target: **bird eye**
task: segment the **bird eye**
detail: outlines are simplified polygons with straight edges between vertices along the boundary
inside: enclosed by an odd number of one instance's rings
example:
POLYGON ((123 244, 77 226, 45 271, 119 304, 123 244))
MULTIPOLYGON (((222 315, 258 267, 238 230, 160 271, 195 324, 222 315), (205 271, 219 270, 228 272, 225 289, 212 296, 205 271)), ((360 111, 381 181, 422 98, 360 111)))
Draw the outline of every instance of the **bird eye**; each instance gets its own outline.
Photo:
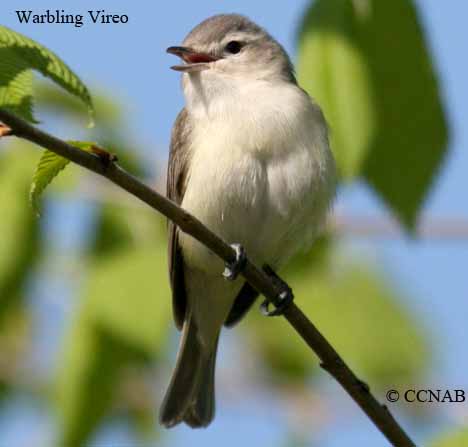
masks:
POLYGON ((231 41, 226 45, 225 50, 225 51, 232 54, 236 54, 240 52, 242 48, 242 44, 240 42, 236 41, 231 41))

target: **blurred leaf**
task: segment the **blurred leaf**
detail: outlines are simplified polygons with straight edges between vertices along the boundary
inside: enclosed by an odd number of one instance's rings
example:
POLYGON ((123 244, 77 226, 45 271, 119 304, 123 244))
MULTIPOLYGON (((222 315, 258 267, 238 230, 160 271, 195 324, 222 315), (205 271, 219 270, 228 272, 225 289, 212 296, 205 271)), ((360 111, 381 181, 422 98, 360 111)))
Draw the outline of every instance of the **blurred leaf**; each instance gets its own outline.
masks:
POLYGON ((429 445, 432 447, 460 447, 468 445, 468 427, 465 427, 451 433, 442 436, 434 442, 429 445))
POLYGON ((282 447, 314 447, 316 443, 311 443, 310 437, 301 433, 297 433, 291 430, 290 430, 285 437, 284 441, 279 445, 282 447))
POLYGON ((29 310, 25 309, 20 303, 16 302, 16 306, 10 306, 9 312, 4 314, 1 322, 0 333, 0 366, 1 370, 0 379, 0 401, 11 392, 15 390, 22 385, 21 380, 21 372, 24 367, 24 362, 25 356, 30 353, 31 330, 31 316, 29 310))
POLYGON ((61 59, 48 49, 31 39, 6 27, 0 25, 0 107, 4 107, 30 121, 34 121, 32 113, 32 103, 31 86, 32 78, 30 70, 36 70, 52 80, 63 88, 69 93, 80 99, 87 107, 91 119, 93 110, 91 97, 86 87, 76 75, 61 59))
POLYGON ((312 268, 315 272, 322 271, 327 271, 327 269, 331 268, 331 263, 333 260, 333 242, 329 234, 323 234, 314 241, 312 249, 300 252, 294 256, 285 269, 282 275, 286 276, 293 275, 298 276, 305 275, 309 275, 312 268))
MULTIPOLYGON (((117 251, 127 250, 133 246, 135 242, 130 223, 123 215, 122 207, 115 206, 110 204, 105 204, 101 206, 97 221, 95 230, 93 233, 94 240, 92 244, 92 255, 99 259, 109 255, 114 255, 117 251)), ((130 211, 127 208, 127 213, 130 211)))
POLYGON ((99 320, 108 328, 110 332, 136 346, 149 355, 159 351, 164 341, 171 323, 171 302, 167 274, 166 247, 165 246, 151 246, 147 249, 131 250, 106 259, 102 264, 93 268, 88 291, 88 300, 89 310, 95 319, 99 320))
MULTIPOLYGON (((404 384, 419 377, 423 374, 428 363, 428 347, 423 333, 406 309, 399 304, 401 300, 394 290, 382 279, 381 275, 362 263, 346 261, 341 265, 331 264, 327 269, 310 267, 309 272, 302 271, 287 278, 294 291, 298 303, 306 315, 310 315, 317 326, 352 368, 376 386, 404 384)), ((266 323, 257 316, 251 320, 250 330, 254 331, 259 344, 259 351, 270 367, 273 376, 280 380, 291 381, 297 380, 302 381, 312 373, 317 371, 318 361, 301 339, 295 336, 286 321, 270 321, 266 323)))
POLYGON ((381 2, 374 0, 374 19, 369 21, 362 37, 365 48, 370 57, 374 81, 379 90, 376 96, 380 128, 364 166, 364 177, 375 190, 389 205, 403 223, 413 229, 425 199, 437 175, 445 154, 448 140, 448 129, 439 91, 438 83, 431 59, 415 9, 411 2, 401 0, 389 2, 381 2), (398 38, 393 37, 394 30, 398 28, 398 38))
POLYGON ((61 436, 59 445, 74 447, 82 447, 115 403, 116 390, 119 385, 120 374, 124 366, 130 363, 145 361, 141 353, 135 346, 125 345, 125 341, 116 337, 106 329, 85 320, 76 323, 73 334, 74 341, 71 347, 71 351, 65 353, 66 364, 60 382, 59 406, 61 418, 61 436))
POLYGON ((340 174, 347 180, 355 177, 359 173, 375 131, 375 105, 372 99, 372 89, 368 62, 356 43, 357 33, 352 3, 347 0, 339 0, 333 1, 319 0, 314 1, 304 20, 300 34, 298 69, 299 82, 311 96, 315 98, 324 110, 325 115, 331 126, 331 146, 335 155, 340 174))
MULTIPOLYGON (((86 114, 79 100, 75 97, 68 94, 64 91, 56 88, 49 82, 40 81, 34 83, 34 95, 38 106, 58 116, 65 115, 70 118, 79 121, 86 119, 86 114)), ((124 112, 122 104, 118 102, 116 97, 109 94, 101 90, 93 91, 93 103, 95 111, 95 118, 97 127, 92 130, 100 132, 103 127, 122 125, 122 119, 124 112)))
MULTIPOLYGON (((73 446, 83 445, 105 416, 111 413, 123 369, 132 364, 139 364, 156 361, 164 352, 172 325, 170 292, 166 275, 166 243, 163 233, 156 228, 157 237, 146 239, 145 244, 137 243, 109 252, 106 257, 96 259, 91 271, 84 302, 65 346, 65 357, 60 376, 58 405, 63 419, 62 445, 73 446)), ((132 220, 138 229, 138 221, 152 222, 153 213, 133 213, 132 220)))
POLYGON ((120 129, 104 129, 100 134, 99 140, 102 146, 106 148, 107 151, 117 156, 119 165, 128 171, 133 175, 139 177, 147 177, 149 173, 153 173, 155 169, 144 162, 142 156, 143 150, 133 141, 128 141, 128 134, 125 133, 125 125, 120 129))
POLYGON ((156 245, 161 248, 163 255, 167 248, 166 243, 167 224, 166 220, 163 216, 133 202, 118 202, 117 201, 103 204, 97 217, 96 227, 93 233, 94 237, 91 254, 101 259, 106 256, 115 254, 120 251, 127 251, 131 248, 135 248, 139 245, 144 245, 154 240, 156 245))
POLYGON ((323 107, 325 114, 331 125, 331 140, 340 171, 346 181, 361 174, 409 230, 414 229, 420 211, 445 155, 448 136, 447 126, 433 65, 413 3, 409 0, 396 0, 389 2, 374 0, 316 0, 309 9, 300 31, 298 74, 301 84, 323 107))
POLYGON ((37 222, 27 203, 27 194, 30 176, 33 169, 34 159, 31 155, 35 153, 22 143, 8 146, 8 150, 4 151, 0 165, 0 216, 0 234, 3 235, 0 245, 0 323, 12 306, 23 298, 23 290, 27 276, 39 255, 39 231, 37 222))
MULTIPOLYGON (((68 164, 71 161, 49 150, 44 150, 36 168, 30 190, 29 198, 32 206, 36 213, 39 214, 39 199, 43 191, 50 183, 68 164)), ((92 152, 92 149, 97 146, 97 143, 91 142, 68 141, 68 143, 80 149, 88 152, 92 152)))

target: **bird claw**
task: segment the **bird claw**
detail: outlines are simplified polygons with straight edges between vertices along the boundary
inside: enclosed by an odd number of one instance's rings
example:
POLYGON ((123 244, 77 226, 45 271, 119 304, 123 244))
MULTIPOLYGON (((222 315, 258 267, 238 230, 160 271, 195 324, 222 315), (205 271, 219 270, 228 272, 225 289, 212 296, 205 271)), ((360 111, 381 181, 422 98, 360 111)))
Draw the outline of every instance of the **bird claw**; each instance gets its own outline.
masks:
POLYGON ((236 243, 230 245, 236 253, 236 259, 232 262, 225 262, 225 269, 223 273, 223 277, 228 280, 233 281, 237 278, 239 274, 244 268, 246 264, 247 259, 246 255, 245 250, 242 245, 236 243))
POLYGON ((264 266, 264 270, 276 285, 282 290, 274 300, 265 299, 261 305, 260 304, 260 309, 263 315, 269 317, 282 315, 287 307, 293 302, 294 298, 293 293, 291 289, 274 271, 269 265, 264 266), (272 303, 275 307, 274 309, 269 309, 272 303))
POLYGON ((267 299, 260 305, 260 309, 263 315, 269 317, 282 315, 287 307, 293 302, 294 296, 291 289, 289 287, 284 290, 278 295, 274 301, 271 301, 267 299), (270 304, 274 304, 275 308, 270 310, 270 304))

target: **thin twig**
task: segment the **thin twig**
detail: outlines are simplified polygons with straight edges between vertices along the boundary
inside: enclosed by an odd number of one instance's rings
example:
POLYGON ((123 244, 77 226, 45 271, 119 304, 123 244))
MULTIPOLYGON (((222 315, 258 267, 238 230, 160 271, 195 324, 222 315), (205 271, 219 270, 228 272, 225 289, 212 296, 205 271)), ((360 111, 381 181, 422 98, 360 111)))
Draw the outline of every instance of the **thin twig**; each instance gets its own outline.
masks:
MULTIPOLYGON (((420 243, 468 243, 468 217, 460 215, 423 216, 413 235, 410 236, 398 221, 390 216, 349 214, 337 210, 329 219, 326 232, 334 236, 364 239, 369 240, 398 242, 403 241, 416 241, 420 243)), ((134 197, 119 189, 115 188, 112 183, 101 177, 89 177, 79 184, 75 192, 78 198, 90 201, 98 205, 107 204, 124 207, 129 211, 147 209, 145 204, 134 200, 134 197)), ((142 182, 152 184, 156 192, 161 192, 165 187, 164 177, 149 177, 141 180, 142 182)))
MULTIPOLYGON (((403 239, 412 240, 395 219, 373 216, 363 216, 336 214, 331 222, 331 231, 340 235, 364 238, 368 239, 371 238, 382 240, 394 240, 403 239)), ((468 238, 468 219, 462 216, 441 216, 422 218, 415 232, 418 241, 445 242, 466 242, 468 238)))
MULTIPOLYGON (((201 222, 174 203, 142 183, 115 163, 103 164, 99 157, 76 148, 57 138, 33 126, 21 119, 0 108, 0 120, 11 128, 13 135, 30 141, 62 156, 104 177, 164 215, 178 225, 181 230, 189 234, 207 247, 226 262, 235 261, 235 252, 226 242, 206 228, 201 222)), ((380 404, 370 391, 369 387, 354 374, 331 345, 295 304, 291 303, 286 308, 283 315, 321 360, 321 366, 333 376, 368 416, 394 447, 415 447, 414 443, 392 416, 387 407, 380 404)), ((248 260, 242 273, 246 280, 273 303, 281 291, 277 282, 273 282, 267 274, 248 260)))

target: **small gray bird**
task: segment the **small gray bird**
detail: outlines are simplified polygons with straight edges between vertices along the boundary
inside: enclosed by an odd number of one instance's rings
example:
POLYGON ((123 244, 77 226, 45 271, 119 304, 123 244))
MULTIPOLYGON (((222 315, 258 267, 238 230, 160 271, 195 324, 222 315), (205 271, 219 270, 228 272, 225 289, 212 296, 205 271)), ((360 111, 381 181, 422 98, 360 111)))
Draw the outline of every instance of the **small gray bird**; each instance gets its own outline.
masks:
MULTIPOLYGON (((167 195, 227 242, 241 244, 254 264, 279 269, 295 252, 308 247, 323 225, 335 191, 335 166, 328 142, 327 126, 320 108, 297 84, 291 62, 282 46, 263 29, 245 17, 237 14, 212 16, 191 30, 181 46, 168 48, 168 52, 180 57, 184 63, 171 68, 183 73, 182 82, 186 105, 177 118, 173 129, 168 170, 167 195)), ((230 326, 240 320, 259 295, 254 288, 239 277, 227 282, 221 274, 224 264, 209 250, 169 222, 169 266, 175 321, 182 334, 174 373, 160 411, 160 422, 169 428, 183 421, 193 427, 206 427, 214 417, 214 378, 216 353, 220 331, 223 325, 230 326)))

